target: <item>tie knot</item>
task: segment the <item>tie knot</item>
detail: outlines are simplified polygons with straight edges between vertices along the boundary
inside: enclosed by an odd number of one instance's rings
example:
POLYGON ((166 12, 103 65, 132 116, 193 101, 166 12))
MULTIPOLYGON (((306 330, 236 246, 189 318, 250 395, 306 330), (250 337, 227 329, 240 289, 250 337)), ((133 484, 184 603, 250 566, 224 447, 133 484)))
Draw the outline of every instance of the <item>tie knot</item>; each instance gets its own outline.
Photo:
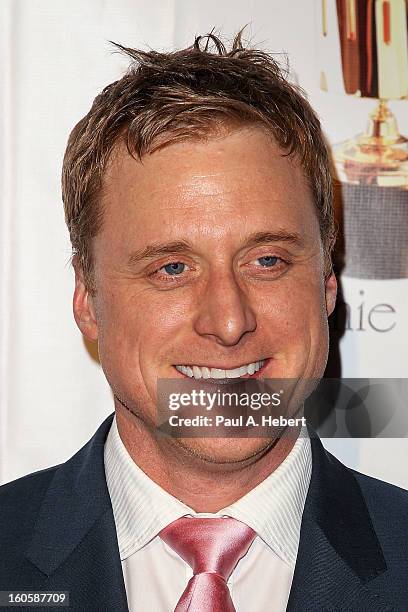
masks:
POLYGON ((230 518, 189 518, 183 517, 170 524, 160 532, 160 538, 192 567, 194 575, 204 573, 217 573, 227 580, 238 562, 246 553, 257 534, 249 527, 240 521, 230 518))

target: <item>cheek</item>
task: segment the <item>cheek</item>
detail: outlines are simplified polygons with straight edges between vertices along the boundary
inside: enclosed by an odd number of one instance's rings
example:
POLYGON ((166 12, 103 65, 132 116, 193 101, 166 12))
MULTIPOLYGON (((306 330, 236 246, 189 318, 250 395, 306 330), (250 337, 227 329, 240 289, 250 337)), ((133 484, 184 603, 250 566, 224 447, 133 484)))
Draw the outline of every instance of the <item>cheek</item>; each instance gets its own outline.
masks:
POLYGON ((324 290, 317 284, 313 285, 308 283, 295 283, 287 286, 283 285, 269 291, 267 295, 265 294, 258 301, 258 312, 279 323, 284 321, 288 321, 296 327, 309 320, 320 319, 325 312, 325 299, 324 290))
POLYGON ((191 299, 186 295, 177 294, 169 291, 157 292, 146 290, 135 292, 126 287, 119 291, 105 293, 103 302, 98 311, 99 344, 112 354, 125 356, 129 359, 134 360, 139 358, 152 360, 168 348, 178 336, 178 330, 185 327, 191 317, 192 307, 191 299))
POLYGON ((294 345, 312 343, 314 339, 324 333, 327 326, 324 289, 323 285, 317 281, 313 283, 300 281, 295 283, 277 285, 258 302, 258 314, 262 327, 269 337, 273 336, 274 345, 283 346, 290 342, 294 345))

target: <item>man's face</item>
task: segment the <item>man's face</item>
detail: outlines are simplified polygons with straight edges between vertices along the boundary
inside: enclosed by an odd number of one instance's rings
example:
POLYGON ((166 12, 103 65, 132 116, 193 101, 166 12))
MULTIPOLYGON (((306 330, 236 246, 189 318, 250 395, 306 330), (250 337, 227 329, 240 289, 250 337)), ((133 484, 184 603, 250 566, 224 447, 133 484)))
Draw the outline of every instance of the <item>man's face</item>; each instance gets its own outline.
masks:
MULTIPOLYGON (((336 287, 334 275, 324 281, 324 258, 317 217, 309 188, 298 161, 283 156, 278 148, 260 128, 248 127, 205 141, 173 144, 144 157, 142 164, 130 157, 124 148, 115 152, 105 178, 103 228, 94 240, 94 252, 96 293, 94 297, 87 296, 79 273, 74 303, 77 322, 85 335, 99 342, 100 361, 114 393, 145 423, 155 423, 157 379, 186 377, 176 366, 185 366, 198 375, 206 372, 203 368, 233 369, 261 362, 262 368, 253 375, 268 378, 319 378, 326 364, 328 345, 327 315, 334 309, 336 287)), ((265 439, 192 439, 174 440, 211 461, 236 461, 253 455, 266 445, 265 439)))

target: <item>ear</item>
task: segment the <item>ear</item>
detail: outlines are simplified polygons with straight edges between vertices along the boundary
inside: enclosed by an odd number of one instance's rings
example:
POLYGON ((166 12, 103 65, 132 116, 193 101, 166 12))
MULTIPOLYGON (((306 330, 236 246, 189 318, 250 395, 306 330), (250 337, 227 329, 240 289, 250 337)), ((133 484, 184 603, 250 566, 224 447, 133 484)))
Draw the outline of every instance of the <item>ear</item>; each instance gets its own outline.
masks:
POLYGON ((80 330, 85 337, 92 341, 96 341, 98 338, 98 331, 93 298, 86 287, 82 267, 77 256, 74 256, 73 263, 75 274, 75 287, 73 299, 73 310, 75 320, 80 330))
POLYGON ((336 305, 337 287, 337 279, 333 271, 325 280, 325 291, 326 309, 329 317, 332 313, 336 305))

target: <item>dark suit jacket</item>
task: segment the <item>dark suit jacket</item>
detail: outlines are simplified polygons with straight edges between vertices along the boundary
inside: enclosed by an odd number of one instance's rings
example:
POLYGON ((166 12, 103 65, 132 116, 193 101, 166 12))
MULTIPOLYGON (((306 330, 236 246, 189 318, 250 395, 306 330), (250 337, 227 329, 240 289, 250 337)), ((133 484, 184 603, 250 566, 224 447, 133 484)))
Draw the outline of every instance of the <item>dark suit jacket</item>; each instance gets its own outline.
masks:
MULTIPOLYGON (((104 421, 90 441, 66 463, 24 477, 0 487, 0 590, 70 591, 70 610, 77 612, 123 612, 128 610, 113 514, 105 478, 103 456, 104 443, 112 420, 113 414, 104 421)), ((291 612, 349 612, 408 611, 408 492, 348 469, 325 450, 317 436, 312 436, 313 469, 312 477, 303 515, 299 551, 287 610, 291 612)), ((273 580, 266 568, 259 580, 273 580)))

